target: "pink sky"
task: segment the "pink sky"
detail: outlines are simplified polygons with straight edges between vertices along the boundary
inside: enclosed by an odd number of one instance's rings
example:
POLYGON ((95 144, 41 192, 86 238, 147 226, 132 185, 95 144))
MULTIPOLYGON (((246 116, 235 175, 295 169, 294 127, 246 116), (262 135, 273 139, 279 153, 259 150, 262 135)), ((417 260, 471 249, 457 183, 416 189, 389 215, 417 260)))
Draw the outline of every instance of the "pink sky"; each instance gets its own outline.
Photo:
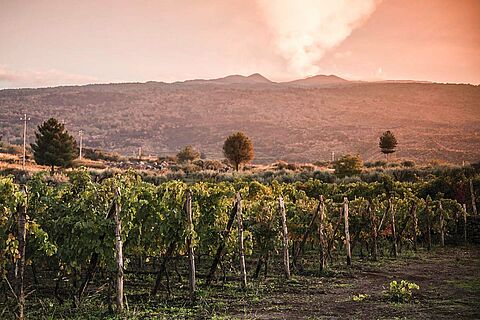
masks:
POLYGON ((373 80, 382 79, 407 79, 480 84, 480 0, 340 0, 334 1, 312 0, 249 0, 237 1, 215 0, 166 0, 162 1, 84 0, 0 0, 0 88, 19 87, 32 87, 103 82, 146 81, 172 81, 196 78, 213 78, 233 74, 249 74, 258 72, 275 81, 289 80, 316 74, 334 74, 351 79, 373 80))

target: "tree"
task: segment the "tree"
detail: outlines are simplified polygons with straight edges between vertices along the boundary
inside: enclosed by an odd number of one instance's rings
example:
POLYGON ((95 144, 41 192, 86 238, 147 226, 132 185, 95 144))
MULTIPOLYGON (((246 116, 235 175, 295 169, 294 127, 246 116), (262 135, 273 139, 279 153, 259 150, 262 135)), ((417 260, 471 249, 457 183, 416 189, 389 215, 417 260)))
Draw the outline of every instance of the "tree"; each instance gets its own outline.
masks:
POLYGON ((351 155, 347 154, 338 159, 334 164, 335 174, 341 177, 350 176, 358 174, 362 172, 363 163, 359 155, 351 155))
POLYGON ((393 153, 396 151, 397 141, 394 135, 391 131, 385 131, 381 136, 379 140, 379 145, 381 152, 385 154, 386 155, 386 159, 388 162, 388 154, 393 153))
POLYGON ((36 139, 35 144, 31 144, 34 154, 34 158, 37 164, 43 165, 47 165, 51 167, 51 174, 53 174, 55 166, 66 167, 70 166, 77 155, 77 148, 75 139, 65 129, 64 125, 60 123, 54 118, 51 118, 40 125, 39 125, 35 133, 36 139))
POLYGON ((179 162, 183 163, 184 162, 192 161, 197 159, 200 157, 200 153, 199 152, 195 147, 191 145, 187 145, 177 154, 177 158, 179 162))
POLYGON ((241 164, 250 162, 254 157, 254 152, 253 145, 249 137, 242 132, 236 132, 228 137, 225 141, 223 147, 223 151, 225 156, 228 160, 235 168, 236 171, 238 171, 241 164))

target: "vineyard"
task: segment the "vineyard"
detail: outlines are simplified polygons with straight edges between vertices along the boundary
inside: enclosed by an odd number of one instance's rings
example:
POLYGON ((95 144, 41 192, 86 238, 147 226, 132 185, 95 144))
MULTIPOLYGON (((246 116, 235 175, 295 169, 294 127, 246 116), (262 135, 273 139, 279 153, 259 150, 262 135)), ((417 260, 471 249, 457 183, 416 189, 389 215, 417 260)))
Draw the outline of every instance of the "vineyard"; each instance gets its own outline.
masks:
MULTIPOLYGON (((387 175, 377 182, 327 183, 312 179, 302 182, 264 184, 256 181, 212 182, 187 183, 179 181, 166 181, 157 185, 145 182, 134 171, 97 180, 83 170, 71 171, 63 182, 54 181, 44 174, 38 174, 20 186, 10 177, 0 177, 0 272, 1 276, 0 318, 16 318, 26 314, 43 315, 59 306, 66 306, 54 318, 74 317, 87 304, 98 301, 97 310, 103 316, 116 313, 132 314, 139 311, 136 305, 148 301, 157 317, 169 315, 161 305, 179 301, 193 310, 204 301, 208 301, 208 293, 219 288, 233 288, 240 293, 258 290, 258 279, 271 276, 285 284, 295 286, 295 276, 307 275, 315 278, 331 276, 339 265, 350 266, 385 259, 394 259, 420 251, 429 251, 439 247, 463 246, 473 238, 467 232, 467 222, 476 210, 474 193, 478 193, 480 177, 474 170, 465 170, 460 177, 435 177, 412 183, 396 181, 387 175)), ((140 312, 140 317, 149 315, 140 312)))

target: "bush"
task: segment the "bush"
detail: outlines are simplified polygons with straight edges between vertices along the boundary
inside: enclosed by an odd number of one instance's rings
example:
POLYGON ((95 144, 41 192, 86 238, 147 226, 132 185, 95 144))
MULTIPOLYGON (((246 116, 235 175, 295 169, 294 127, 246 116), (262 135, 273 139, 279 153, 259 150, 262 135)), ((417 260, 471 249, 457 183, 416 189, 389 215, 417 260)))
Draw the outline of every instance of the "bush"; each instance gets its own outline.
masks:
POLYGON ((357 302, 361 302, 369 298, 371 296, 367 294, 357 294, 359 295, 354 295, 352 298, 353 301, 357 302))
POLYGON ((341 177, 357 175, 361 173, 363 165, 361 159, 359 155, 344 155, 334 163, 335 174, 341 177))
POLYGON ((312 163, 314 164, 313 165, 320 167, 326 167, 328 168, 332 166, 332 162, 330 161, 316 161, 312 163))
POLYGON ((396 168, 402 166, 398 163, 392 162, 394 163, 389 163, 387 166, 390 168, 396 168))
POLYGON ((395 281, 390 282, 388 294, 391 301, 401 303, 409 302, 412 300, 413 290, 418 290, 421 288, 417 284, 403 280, 399 282, 395 281))
POLYGON ((334 174, 328 171, 322 171, 318 170, 313 172, 313 178, 321 181, 327 183, 332 183, 335 181, 335 177, 334 174))
POLYGON ((406 160, 402 162, 401 165, 405 167, 412 168, 410 167, 415 167, 416 163, 414 161, 410 160, 406 160))
POLYGON ((367 168, 377 168, 382 167, 380 168, 386 167, 387 163, 386 161, 380 160, 378 161, 372 162, 368 162, 364 163, 364 166, 367 168))
POLYGON ((125 159, 118 154, 113 152, 108 152, 100 150, 88 148, 84 148, 82 149, 83 157, 94 161, 101 160, 114 162, 117 162, 125 160, 125 159))
POLYGON ((313 165, 309 164, 303 164, 305 165, 301 165, 301 170, 303 171, 312 172, 316 169, 315 168, 313 165))
POLYGON ((183 172, 188 174, 196 172, 200 172, 202 169, 202 168, 194 164, 190 163, 187 163, 181 167, 181 169, 183 172))
POLYGON ((293 163, 288 163, 286 169, 290 170, 295 171, 299 169, 299 166, 297 164, 293 163))
POLYGON ((278 170, 285 170, 287 168, 288 164, 287 162, 283 161, 279 161, 272 166, 274 167, 278 170))
POLYGON ((23 155, 23 147, 19 145, 10 144, 5 142, 0 142, 0 153, 3 153, 15 155, 23 155))
POLYGON ((209 170, 214 170, 216 171, 229 169, 223 163, 217 160, 205 160, 204 163, 204 169, 209 170))
POLYGON ((177 157, 178 161, 182 163, 189 162, 193 161, 199 158, 200 158, 200 153, 195 147, 191 145, 186 145, 177 155, 177 157))

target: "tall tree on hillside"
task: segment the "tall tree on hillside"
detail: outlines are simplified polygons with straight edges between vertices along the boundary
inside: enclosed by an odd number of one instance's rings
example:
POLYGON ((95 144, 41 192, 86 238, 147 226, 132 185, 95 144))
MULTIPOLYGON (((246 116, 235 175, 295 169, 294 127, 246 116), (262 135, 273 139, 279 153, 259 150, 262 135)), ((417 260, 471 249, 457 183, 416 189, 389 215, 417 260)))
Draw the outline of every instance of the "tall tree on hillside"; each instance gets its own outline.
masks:
POLYGON ((65 129, 64 125, 60 123, 54 118, 51 118, 40 125, 39 125, 35 133, 36 139, 35 144, 30 144, 34 152, 34 158, 37 164, 46 165, 51 166, 51 174, 53 174, 55 166, 66 167, 70 166, 77 155, 77 148, 75 139, 65 129))
POLYGON ((397 141, 394 135, 391 131, 386 131, 380 136, 379 143, 379 147, 382 153, 386 154, 386 159, 388 162, 388 154, 393 153, 396 151, 397 141))
POLYGON ((223 147, 223 151, 225 156, 228 160, 235 168, 236 171, 238 171, 241 164, 250 162, 254 157, 254 153, 253 144, 249 137, 242 132, 236 132, 228 137, 225 141, 223 147))

